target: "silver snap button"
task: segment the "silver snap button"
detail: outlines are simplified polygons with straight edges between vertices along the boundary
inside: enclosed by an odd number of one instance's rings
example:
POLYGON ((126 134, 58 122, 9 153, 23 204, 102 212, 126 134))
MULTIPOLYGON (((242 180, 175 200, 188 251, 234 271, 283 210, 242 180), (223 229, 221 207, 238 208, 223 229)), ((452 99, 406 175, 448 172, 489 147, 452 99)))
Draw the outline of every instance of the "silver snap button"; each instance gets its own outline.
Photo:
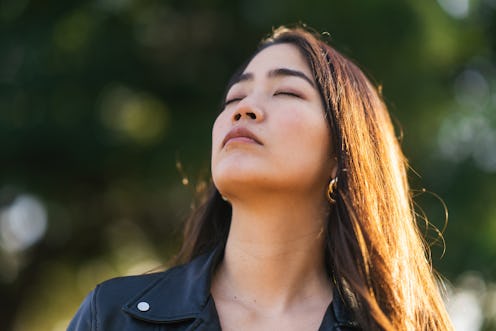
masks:
POLYGON ((143 311, 141 312, 145 312, 149 310, 150 309, 150 305, 146 302, 139 302, 137 305, 138 310, 143 311))

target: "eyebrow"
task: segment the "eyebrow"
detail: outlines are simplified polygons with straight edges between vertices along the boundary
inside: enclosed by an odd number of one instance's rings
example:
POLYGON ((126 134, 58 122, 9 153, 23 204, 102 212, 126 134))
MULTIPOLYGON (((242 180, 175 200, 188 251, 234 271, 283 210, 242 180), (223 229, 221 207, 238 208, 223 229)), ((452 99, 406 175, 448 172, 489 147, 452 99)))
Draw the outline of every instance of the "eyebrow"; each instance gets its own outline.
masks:
MULTIPOLYGON (((315 89, 315 83, 306 75, 302 72, 297 70, 286 68, 278 68, 276 69, 270 70, 267 76, 272 78, 273 77, 298 77, 303 79, 307 82, 315 89)), ((250 81, 254 79, 254 73, 243 73, 230 85, 232 86, 238 83, 246 81, 250 81)))

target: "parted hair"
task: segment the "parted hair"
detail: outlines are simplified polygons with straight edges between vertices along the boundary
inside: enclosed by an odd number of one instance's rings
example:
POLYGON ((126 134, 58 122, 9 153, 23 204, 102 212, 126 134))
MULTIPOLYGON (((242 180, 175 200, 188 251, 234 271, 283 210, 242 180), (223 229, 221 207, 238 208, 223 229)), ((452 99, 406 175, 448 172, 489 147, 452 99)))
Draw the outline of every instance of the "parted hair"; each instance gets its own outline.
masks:
MULTIPOLYGON (((263 49, 275 44, 288 43, 296 46, 307 61, 316 81, 331 132, 333 150, 338 163, 336 203, 332 206, 326 226, 326 263, 334 283, 345 298, 356 320, 366 330, 453 330, 441 296, 436 277, 430 262, 428 251, 417 226, 411 193, 407 179, 408 165, 397 138, 386 106, 378 90, 355 64, 332 47, 319 34, 303 27, 283 27, 274 30, 271 35, 262 41, 254 56, 263 49)), ((231 205, 223 200, 218 190, 211 183, 207 196, 187 221, 184 230, 184 243, 177 257, 178 262, 186 262, 218 245, 226 242, 231 220, 231 205)), ((232 82, 245 68, 248 62, 233 77, 232 82)))

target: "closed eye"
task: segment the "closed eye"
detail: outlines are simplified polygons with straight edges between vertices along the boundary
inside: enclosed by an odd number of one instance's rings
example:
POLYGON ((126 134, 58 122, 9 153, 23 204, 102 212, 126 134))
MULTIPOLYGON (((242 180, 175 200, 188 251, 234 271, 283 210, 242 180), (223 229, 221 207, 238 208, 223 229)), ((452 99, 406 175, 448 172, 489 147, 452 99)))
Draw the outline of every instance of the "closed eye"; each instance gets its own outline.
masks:
POLYGON ((278 95, 292 96, 293 97, 301 98, 303 97, 299 94, 294 92, 286 91, 278 91, 274 93, 275 96, 278 95))
POLYGON ((237 97, 229 99, 224 102, 224 108, 229 105, 233 103, 241 101, 244 98, 242 97, 237 97))

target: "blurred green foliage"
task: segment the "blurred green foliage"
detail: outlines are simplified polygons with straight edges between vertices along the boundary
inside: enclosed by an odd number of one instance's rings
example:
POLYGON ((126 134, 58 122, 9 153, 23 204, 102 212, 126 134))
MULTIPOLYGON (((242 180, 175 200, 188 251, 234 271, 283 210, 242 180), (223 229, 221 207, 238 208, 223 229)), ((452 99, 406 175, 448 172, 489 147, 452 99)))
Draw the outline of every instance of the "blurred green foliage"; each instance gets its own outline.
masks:
MULTIPOLYGON (((423 187, 439 195, 449 208, 449 224, 444 235, 447 251, 441 259, 443 245, 433 246, 433 265, 453 283, 466 271, 473 271, 489 284, 496 280, 496 42, 496 0, 376 1, 216 0, 205 1, 113 0, 67 1, 1 0, 0 5, 0 297, 1 330, 63 330, 85 294, 101 280, 118 275, 143 272, 162 265, 175 253, 181 239, 181 223, 188 214, 196 190, 209 176, 210 130, 228 77, 274 26, 302 21, 320 31, 329 31, 331 43, 358 63, 381 89, 403 136, 403 146, 413 168, 411 179, 419 204, 433 224, 443 229, 445 217, 442 203, 433 194, 421 193, 423 187), (32 211, 16 226, 14 207, 32 211)), ((495 307, 486 311, 485 331, 495 327, 495 307)), ((426 237, 435 238, 431 230, 426 237)))

